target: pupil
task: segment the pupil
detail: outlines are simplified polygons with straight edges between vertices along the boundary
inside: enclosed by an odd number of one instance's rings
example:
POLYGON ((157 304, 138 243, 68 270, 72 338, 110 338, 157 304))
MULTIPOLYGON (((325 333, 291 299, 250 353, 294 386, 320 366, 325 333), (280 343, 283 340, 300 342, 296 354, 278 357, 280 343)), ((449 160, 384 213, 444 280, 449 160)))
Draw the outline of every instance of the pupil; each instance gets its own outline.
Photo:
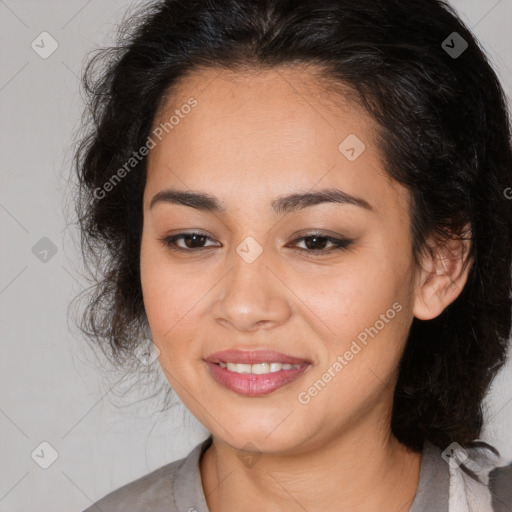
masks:
POLYGON ((324 237, 312 236, 306 238, 306 246, 310 249, 322 249, 325 244, 326 240, 324 237), (308 242, 313 240, 315 241, 322 240, 325 242, 319 244, 323 247, 321 247, 315 246, 315 243, 312 244, 308 242))
MULTIPOLYGON (((196 243, 198 238, 201 239, 203 239, 207 238, 203 235, 191 234, 193 235, 186 235, 185 238, 186 243, 187 247, 191 248, 188 243, 188 242, 195 239, 196 243)), ((196 247, 195 245, 194 247, 196 247)), ((204 240, 203 241, 204 243, 204 240)))

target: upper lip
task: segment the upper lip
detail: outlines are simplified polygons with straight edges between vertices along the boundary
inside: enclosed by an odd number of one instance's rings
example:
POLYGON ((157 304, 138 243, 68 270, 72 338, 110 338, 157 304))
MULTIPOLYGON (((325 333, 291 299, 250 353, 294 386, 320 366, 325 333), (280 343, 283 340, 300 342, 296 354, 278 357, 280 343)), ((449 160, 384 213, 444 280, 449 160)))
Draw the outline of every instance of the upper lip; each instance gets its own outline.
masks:
POLYGON ((271 350, 250 350, 228 349, 209 355, 205 360, 212 363, 227 362, 242 364, 271 363, 274 362, 285 364, 298 365, 307 363, 310 364, 310 362, 303 358, 292 356, 271 350))

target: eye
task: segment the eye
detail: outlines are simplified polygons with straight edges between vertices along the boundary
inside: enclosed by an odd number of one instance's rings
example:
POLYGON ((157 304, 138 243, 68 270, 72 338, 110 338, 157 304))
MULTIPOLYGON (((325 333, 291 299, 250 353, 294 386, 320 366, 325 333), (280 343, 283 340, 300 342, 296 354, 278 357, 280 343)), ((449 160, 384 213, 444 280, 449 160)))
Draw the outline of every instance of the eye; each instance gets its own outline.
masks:
MULTIPOLYGON (((295 250, 302 253, 311 253, 314 255, 321 255, 348 248, 353 242, 353 240, 342 238, 340 239, 328 236, 324 236, 320 233, 312 233, 296 239, 291 243, 296 245, 299 242, 304 241, 306 248, 299 248, 295 250), (331 244, 331 248, 325 249, 326 244, 331 244)), ((204 245, 211 238, 204 234, 199 232, 191 232, 187 233, 182 233, 158 239, 163 245, 175 251, 190 252, 198 252, 212 246, 204 245), (184 245, 179 245, 178 241, 183 242, 184 245)))
POLYGON ((204 248, 203 244, 210 239, 208 236, 202 233, 194 232, 188 233, 181 233, 167 237, 162 238, 158 240, 165 246, 173 250, 179 251, 192 252, 200 250, 204 248), (179 246, 176 242, 182 239, 185 246, 179 246))
POLYGON ((303 240, 307 249, 299 248, 296 251, 313 253, 313 255, 321 255, 331 253, 335 251, 347 249, 353 242, 353 240, 342 238, 340 239, 328 236, 322 236, 322 233, 312 233, 294 240, 294 244, 303 240), (327 249, 325 248, 326 244, 331 244, 331 248, 327 249))

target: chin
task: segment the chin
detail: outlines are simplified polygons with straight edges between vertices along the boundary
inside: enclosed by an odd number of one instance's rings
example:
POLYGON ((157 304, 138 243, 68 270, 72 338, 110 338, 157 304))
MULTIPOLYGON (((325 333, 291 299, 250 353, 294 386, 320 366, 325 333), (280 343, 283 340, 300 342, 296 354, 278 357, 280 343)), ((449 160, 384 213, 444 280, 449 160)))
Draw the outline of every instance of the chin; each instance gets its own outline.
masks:
POLYGON ((254 425, 237 425, 236 431, 234 428, 228 428, 231 435, 227 435, 221 428, 219 435, 212 429, 213 434, 234 449, 241 451, 258 452, 269 454, 277 454, 294 450, 305 442, 311 436, 306 432, 296 433, 278 422, 256 426, 254 425))

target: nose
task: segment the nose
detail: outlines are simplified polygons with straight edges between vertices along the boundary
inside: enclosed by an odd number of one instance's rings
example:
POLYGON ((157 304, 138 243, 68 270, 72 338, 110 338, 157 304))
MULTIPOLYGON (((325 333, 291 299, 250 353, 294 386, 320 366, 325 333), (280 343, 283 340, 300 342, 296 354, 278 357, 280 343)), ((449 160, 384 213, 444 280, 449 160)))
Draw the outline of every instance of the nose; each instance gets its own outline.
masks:
POLYGON ((291 309, 289 301, 291 294, 278 276, 279 272, 263 251, 256 260, 249 263, 235 253, 233 260, 233 265, 217 289, 218 293, 214 300, 211 311, 216 321, 227 327, 241 331, 250 332, 263 328, 267 329, 281 324, 287 321, 291 315, 291 309))

